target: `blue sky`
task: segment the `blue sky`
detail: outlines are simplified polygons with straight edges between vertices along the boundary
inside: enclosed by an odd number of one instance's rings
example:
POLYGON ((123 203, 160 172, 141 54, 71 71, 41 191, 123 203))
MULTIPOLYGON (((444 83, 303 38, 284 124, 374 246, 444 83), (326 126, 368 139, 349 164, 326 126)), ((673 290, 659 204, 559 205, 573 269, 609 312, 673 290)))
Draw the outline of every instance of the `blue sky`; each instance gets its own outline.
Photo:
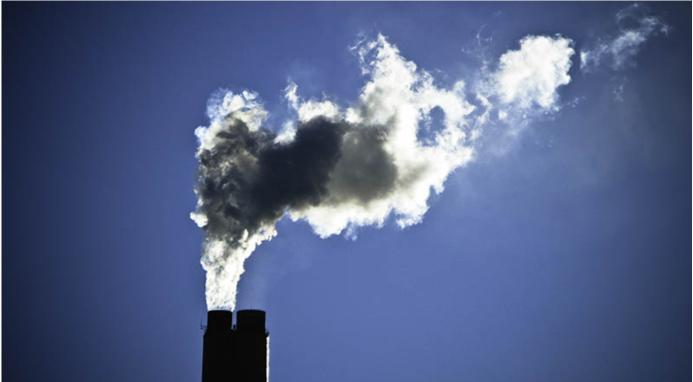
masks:
POLYGON ((267 123, 277 129, 292 112, 283 95, 290 78, 304 99, 327 97, 339 105, 353 104, 367 81, 350 46, 382 32, 404 57, 435 76, 437 86, 448 89, 459 78, 472 85, 486 57, 491 73, 498 73, 501 55, 522 49, 519 40, 528 35, 571 38, 570 83, 555 88, 557 112, 533 109, 530 117, 485 125, 473 160, 451 173, 441 194, 431 195, 423 222, 400 230, 391 217, 382 228, 359 227, 356 241, 339 235, 320 240, 306 222, 279 221, 277 238, 262 244, 248 261, 238 292, 238 307, 267 309, 271 339, 271 375, 273 381, 508 381, 613 381, 690 380, 691 184, 690 3, 641 4, 632 20, 618 20, 628 3, 493 3, 109 4, 3 4, 3 377, 8 380, 196 380, 200 376, 205 274, 199 263, 203 233, 187 216, 195 207, 197 126, 208 126, 207 99, 220 88, 256 91, 270 115, 267 123), (627 30, 639 30, 647 37, 632 51, 613 44, 627 30), (640 30, 642 17, 657 17, 668 33, 640 30), (592 51, 600 60, 582 71, 579 54, 592 51), (626 55, 625 64, 617 65, 615 52, 626 55))

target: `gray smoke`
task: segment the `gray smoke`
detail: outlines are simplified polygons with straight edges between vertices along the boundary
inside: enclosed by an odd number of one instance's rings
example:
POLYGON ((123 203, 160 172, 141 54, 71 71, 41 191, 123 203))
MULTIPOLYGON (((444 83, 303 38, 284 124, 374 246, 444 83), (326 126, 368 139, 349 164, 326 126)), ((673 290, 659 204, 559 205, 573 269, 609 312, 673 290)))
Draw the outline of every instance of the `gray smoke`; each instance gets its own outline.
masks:
POLYGON ((231 121, 228 129, 218 132, 216 145, 211 149, 204 149, 199 154, 200 169, 197 192, 201 202, 197 213, 203 213, 207 218, 206 230, 208 235, 231 242, 237 241, 245 231, 252 235, 264 225, 273 223, 282 216, 287 209, 302 209, 310 205, 320 205, 327 193, 327 181, 341 155, 342 138, 349 125, 342 123, 333 123, 321 117, 317 117, 301 125, 293 141, 286 144, 274 143, 275 134, 263 128, 253 132, 240 120, 231 121), (232 161, 228 158, 238 158, 232 161))
POLYGON ((205 230, 208 236, 235 243, 244 235, 253 235, 264 226, 272 225, 288 211, 299 211, 324 204, 341 204, 348 201, 363 204, 386 195, 394 188, 397 172, 393 159, 383 148, 387 132, 384 128, 350 124, 344 121, 334 122, 319 116, 299 125, 293 140, 288 143, 275 143, 276 134, 264 128, 252 132, 243 121, 231 118, 228 128, 217 133, 214 147, 199 151, 199 177, 196 191, 200 201, 197 212, 206 216, 205 230))

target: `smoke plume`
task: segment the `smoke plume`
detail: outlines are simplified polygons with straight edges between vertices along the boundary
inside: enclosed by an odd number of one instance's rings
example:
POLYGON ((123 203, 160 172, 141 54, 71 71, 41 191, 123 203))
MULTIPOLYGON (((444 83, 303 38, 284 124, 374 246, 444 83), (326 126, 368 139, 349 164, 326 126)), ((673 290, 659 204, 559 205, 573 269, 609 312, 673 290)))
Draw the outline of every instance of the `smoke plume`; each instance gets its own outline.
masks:
POLYGON ((368 78, 357 100, 345 108, 327 99, 301 99, 296 84, 290 83, 284 96, 296 115, 279 132, 264 125, 268 115, 257 94, 249 91, 222 93, 211 100, 208 109, 210 124, 197 129, 199 170, 196 192, 198 199, 197 210, 190 216, 206 233, 203 248, 202 264, 207 273, 206 290, 208 309, 231 309, 235 307, 236 286, 243 271, 244 262, 260 244, 276 235, 276 223, 284 217, 307 221, 319 237, 341 234, 353 235, 357 226, 382 226, 391 215, 401 228, 420 222, 428 208, 428 200, 432 192, 441 193, 447 177, 456 169, 469 163, 475 156, 475 143, 485 123, 502 122, 515 109, 526 115, 530 108, 558 111, 556 88, 570 82, 571 40, 561 37, 526 37, 518 50, 508 52, 495 73, 489 73, 470 90, 462 79, 447 87, 438 86, 430 74, 403 58, 396 47, 380 35, 372 41, 363 41, 352 48, 360 62, 363 74, 368 78), (440 124, 433 123, 431 113, 435 108, 445 115, 440 124))

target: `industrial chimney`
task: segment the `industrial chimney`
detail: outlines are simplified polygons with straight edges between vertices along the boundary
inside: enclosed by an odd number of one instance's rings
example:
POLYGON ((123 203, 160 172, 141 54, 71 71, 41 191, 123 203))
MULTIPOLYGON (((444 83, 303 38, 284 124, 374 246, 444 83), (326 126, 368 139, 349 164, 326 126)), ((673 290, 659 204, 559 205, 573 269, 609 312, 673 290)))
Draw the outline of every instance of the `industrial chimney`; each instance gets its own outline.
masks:
POLYGON ((208 311, 208 319, 203 341, 203 351, 202 382, 267 382, 269 373, 268 356, 268 341, 269 335, 265 327, 265 312, 260 310, 241 310, 237 312, 237 320, 234 326, 232 312, 220 310, 208 311))

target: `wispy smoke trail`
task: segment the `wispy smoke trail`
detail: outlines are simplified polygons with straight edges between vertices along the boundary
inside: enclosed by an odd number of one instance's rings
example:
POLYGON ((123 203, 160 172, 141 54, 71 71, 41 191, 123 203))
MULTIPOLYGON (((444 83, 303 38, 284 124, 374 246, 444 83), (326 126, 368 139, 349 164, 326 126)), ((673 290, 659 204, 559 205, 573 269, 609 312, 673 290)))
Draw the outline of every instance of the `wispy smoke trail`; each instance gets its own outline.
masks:
POLYGON ((442 192, 446 178, 456 169, 472 161, 475 154, 475 143, 487 123, 509 121, 516 115, 528 116, 532 110, 551 112, 558 110, 556 89, 570 81, 568 74, 573 53, 571 40, 561 37, 529 36, 522 40, 521 47, 502 56, 496 72, 489 73, 470 90, 461 79, 449 87, 438 87, 432 76, 401 56, 397 48, 381 35, 374 40, 361 42, 353 48, 368 79, 356 103, 344 109, 330 100, 302 100, 297 93, 297 86, 291 82, 284 96, 296 113, 296 121, 288 121, 277 134, 264 125, 267 115, 256 94, 248 91, 221 94, 209 103, 210 125, 195 130, 200 142, 198 151, 199 175, 196 191, 198 198, 197 210, 190 215, 206 234, 203 249, 202 264, 207 273, 206 290, 208 309, 231 309, 235 307, 236 286, 243 271, 243 264, 259 244, 276 236, 275 224, 283 217, 306 221, 321 238, 341 233, 352 234, 357 227, 369 225, 381 226, 391 215, 401 228, 420 222, 427 209, 430 194, 442 192), (434 126, 430 113, 435 108, 445 114, 441 126, 434 126))
POLYGON ((667 35, 671 28, 660 18, 648 12, 647 7, 641 4, 635 3, 620 10, 616 15, 616 20, 618 28, 618 34, 600 39, 598 43, 591 48, 580 52, 580 68, 584 71, 591 71, 607 62, 613 70, 619 70, 628 65, 633 65, 634 58, 645 43, 652 38, 658 35, 667 35))

